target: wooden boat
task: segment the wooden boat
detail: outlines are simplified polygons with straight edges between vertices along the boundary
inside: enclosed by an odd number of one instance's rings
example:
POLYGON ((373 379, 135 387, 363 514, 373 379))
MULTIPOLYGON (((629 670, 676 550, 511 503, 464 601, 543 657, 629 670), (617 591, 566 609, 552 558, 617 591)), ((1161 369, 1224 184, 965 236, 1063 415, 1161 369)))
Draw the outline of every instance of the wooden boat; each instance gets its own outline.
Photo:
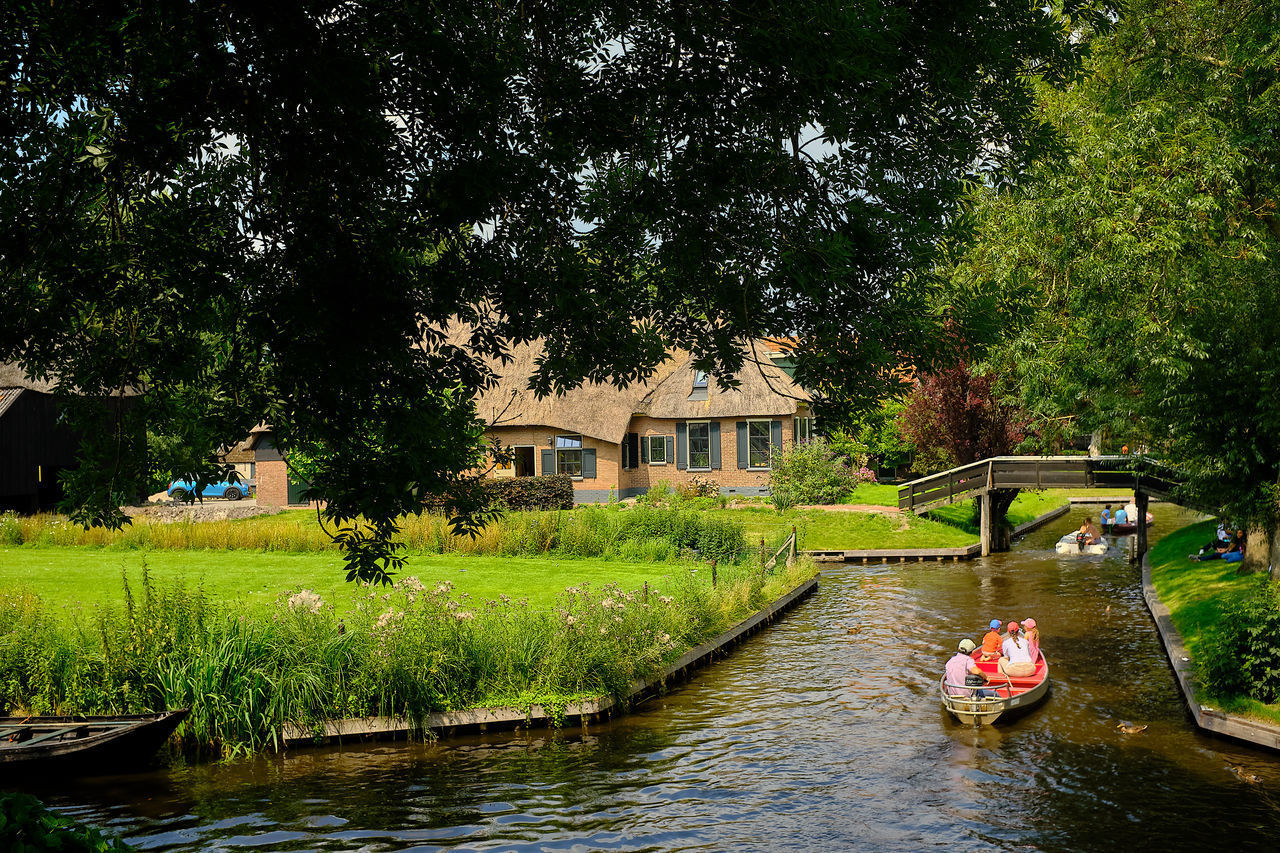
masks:
MULTIPOLYGON (((1138 528, 1136 523, 1126 523, 1122 524, 1113 524, 1108 526, 1108 533, 1119 536, 1136 534, 1138 528)), ((1147 528, 1151 527, 1154 523, 1154 519, 1152 513, 1147 513, 1147 528)))
POLYGON ((1077 532, 1073 531, 1060 538, 1054 547, 1058 554, 1079 554, 1096 555, 1105 554, 1111 546, 1104 535, 1098 543, 1091 545, 1082 545, 1077 539, 1077 532))
POLYGON ((78 774, 107 770, 117 772, 145 765, 172 734, 190 711, 186 709, 152 714, 122 716, 0 717, 0 778, 43 773, 78 774))
POLYGON ((963 723, 974 725, 990 725, 1007 712, 1026 710, 1042 701, 1049 691, 1049 666, 1042 652, 1038 657, 1034 674, 1026 677, 1006 676, 998 671, 998 661, 974 661, 990 680, 985 688, 974 688, 963 685, 948 685, 944 676, 940 681, 940 693, 943 707, 963 723), (980 689, 995 695, 980 697, 972 695, 980 689))

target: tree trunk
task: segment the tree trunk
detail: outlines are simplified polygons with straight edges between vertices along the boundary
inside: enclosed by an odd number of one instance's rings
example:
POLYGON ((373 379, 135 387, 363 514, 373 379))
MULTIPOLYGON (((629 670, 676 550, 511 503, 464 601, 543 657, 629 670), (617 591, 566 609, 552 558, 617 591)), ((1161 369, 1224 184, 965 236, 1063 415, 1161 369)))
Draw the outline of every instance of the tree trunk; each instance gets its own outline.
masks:
POLYGON ((1237 574, 1250 574, 1266 571, 1273 563, 1273 551, 1277 547, 1271 534, 1264 528, 1251 528, 1247 532, 1246 548, 1244 556, 1237 570, 1237 574))
MULTIPOLYGON (((990 552, 1004 552, 1010 550, 1012 529, 1007 520, 1007 511, 1018 493, 1018 489, 993 489, 990 493, 990 503, 992 516, 990 552)), ((981 511, 984 501, 975 501, 975 516, 981 532, 984 521, 981 511)))
POLYGON ((1100 429, 1092 433, 1088 452, 1090 457, 1097 457, 1102 455, 1103 433, 1100 429))

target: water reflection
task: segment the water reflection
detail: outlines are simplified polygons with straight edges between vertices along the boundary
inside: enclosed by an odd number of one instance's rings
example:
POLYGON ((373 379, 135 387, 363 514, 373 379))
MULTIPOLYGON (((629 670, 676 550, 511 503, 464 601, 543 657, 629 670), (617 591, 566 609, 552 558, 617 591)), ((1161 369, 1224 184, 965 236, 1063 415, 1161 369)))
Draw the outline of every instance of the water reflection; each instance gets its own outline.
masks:
MULTIPOLYGON (((366 745, 86 782, 39 793, 70 811, 126 834, 144 850, 462 850, 869 849, 913 850, 943 845, 963 850, 1197 850, 1222 843, 1228 826, 1236 850, 1275 850, 1280 833, 1280 762, 1272 757, 1194 734, 1140 596, 1138 573, 1119 551, 1094 559, 1057 555, 1052 543, 1079 520, 1069 517, 1020 543, 1016 552, 969 563, 833 567, 815 597, 694 682, 611 724, 580 730, 422 744, 366 745), (942 712, 934 698, 934 678, 959 637, 980 634, 989 619, 1037 618, 1053 668, 1053 693, 1044 705, 1004 726, 979 729, 961 726, 942 712), (1122 733, 1120 721, 1149 727, 1137 735, 1122 733)), ((1157 505, 1157 532, 1177 526, 1178 509, 1157 505)))

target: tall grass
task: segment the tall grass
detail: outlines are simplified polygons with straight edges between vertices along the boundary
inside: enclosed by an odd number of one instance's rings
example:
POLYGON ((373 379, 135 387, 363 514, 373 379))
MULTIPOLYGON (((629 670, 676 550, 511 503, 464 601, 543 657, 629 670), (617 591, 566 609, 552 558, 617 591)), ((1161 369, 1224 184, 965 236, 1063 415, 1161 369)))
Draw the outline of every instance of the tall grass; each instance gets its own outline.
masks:
POLYGON ((188 747, 200 752, 231 752, 276 746, 285 723, 318 726, 324 719, 370 715, 402 715, 421 722, 430 712, 479 706, 566 702, 578 696, 622 695, 635 679, 653 675, 689 648, 712 637, 813 573, 811 565, 799 565, 764 577, 756 563, 723 566, 714 588, 707 570, 674 572, 664 591, 581 586, 566 590, 554 608, 542 610, 508 598, 477 603, 444 583, 428 587, 409 576, 392 589, 351 587, 342 601, 326 601, 305 589, 280 598, 271 612, 257 617, 211 604, 201 589, 177 584, 157 589, 144 569, 137 597, 125 585, 119 605, 86 613, 56 612, 35 596, 19 592, 0 592, 0 706, 9 713, 112 714, 189 707, 192 711, 179 733, 188 747))
MULTIPOLYGON (((724 561, 737 560, 748 553, 740 523, 677 507, 639 506, 625 510, 589 506, 572 511, 511 512, 491 522, 476 536, 454 534, 445 516, 427 513, 403 517, 399 540, 412 552, 515 556, 554 555, 564 557, 612 558, 648 562, 665 562, 693 556, 724 561)), ((195 549, 312 552, 336 549, 332 540, 314 519, 263 517, 241 520, 157 522, 141 518, 117 532, 103 528, 83 529, 56 515, 24 516, 0 514, 0 544, 17 545, 95 546, 128 549, 195 549)))

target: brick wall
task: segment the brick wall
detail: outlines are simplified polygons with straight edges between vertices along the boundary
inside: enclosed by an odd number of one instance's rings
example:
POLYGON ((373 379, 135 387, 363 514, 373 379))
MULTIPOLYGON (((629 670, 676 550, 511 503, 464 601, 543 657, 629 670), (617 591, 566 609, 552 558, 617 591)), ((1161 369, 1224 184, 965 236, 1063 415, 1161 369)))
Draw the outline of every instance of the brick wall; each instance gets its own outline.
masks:
POLYGON ((284 460, 274 460, 270 461, 257 461, 256 466, 256 494, 259 505, 266 506, 282 506, 287 505, 287 469, 284 460))
MULTIPOLYGON (((673 457, 663 465, 648 463, 638 463, 639 467, 622 472, 621 488, 626 492, 642 491, 663 480, 673 486, 689 482, 695 475, 718 482, 722 492, 739 493, 757 493, 768 486, 770 471, 764 470, 738 469, 737 464, 737 446, 736 423, 746 418, 714 418, 720 425, 721 468, 708 471, 679 470, 673 457)), ((628 431, 635 432, 642 438, 655 435, 672 436, 674 442, 677 420, 661 420, 638 416, 633 418, 628 431)), ((758 419, 778 420, 782 421, 782 438, 784 447, 794 442, 794 417, 790 414, 758 419)))
MULTIPOLYGON (((588 436, 582 436, 584 449, 594 449, 596 453, 596 477, 575 481, 575 499, 581 502, 606 501, 611 489, 615 497, 619 497, 620 482, 621 444, 613 444, 588 436)), ((504 448, 520 446, 534 446, 535 470, 538 475, 557 473, 543 470, 542 451, 551 449, 554 436, 571 434, 566 430, 549 427, 499 427, 486 431, 486 437, 496 438, 504 448)), ((487 476, 495 476, 491 471, 487 476)))

